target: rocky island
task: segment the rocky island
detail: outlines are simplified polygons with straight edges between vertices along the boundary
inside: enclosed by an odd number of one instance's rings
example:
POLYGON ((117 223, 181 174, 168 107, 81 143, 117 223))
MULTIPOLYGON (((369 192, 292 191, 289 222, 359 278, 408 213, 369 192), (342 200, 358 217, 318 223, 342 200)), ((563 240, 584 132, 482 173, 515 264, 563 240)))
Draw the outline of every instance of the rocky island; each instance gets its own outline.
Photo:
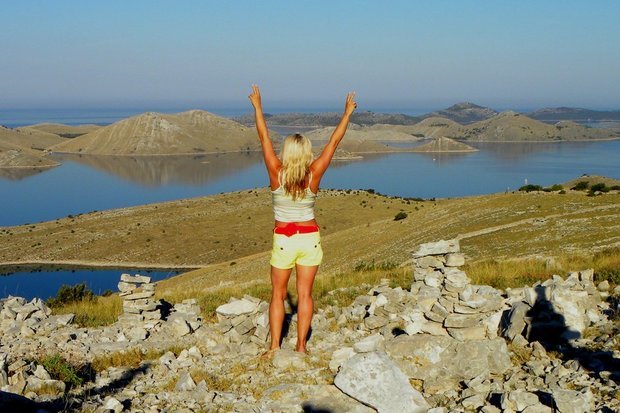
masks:
POLYGON ((479 150, 462 142, 461 142, 445 137, 440 137, 432 140, 432 141, 412 149, 413 152, 438 153, 450 153, 455 152, 459 153, 466 152, 474 152, 479 150))
POLYGON ((138 156, 145 155, 173 155, 252 151, 260 148, 255 130, 228 119, 214 115, 205 111, 194 110, 172 115, 151 112, 129 118, 98 129, 49 148, 52 152, 97 155, 138 156))

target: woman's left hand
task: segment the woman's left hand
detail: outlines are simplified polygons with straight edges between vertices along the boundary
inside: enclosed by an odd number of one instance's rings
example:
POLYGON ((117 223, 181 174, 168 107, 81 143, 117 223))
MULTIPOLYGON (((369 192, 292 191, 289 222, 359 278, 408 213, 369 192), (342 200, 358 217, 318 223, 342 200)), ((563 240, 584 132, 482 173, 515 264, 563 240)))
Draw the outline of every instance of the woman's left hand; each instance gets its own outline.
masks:
POLYGON ((347 94, 345 105, 345 114, 350 115, 352 114, 357 107, 357 103, 355 101, 355 92, 351 92, 347 94))
POLYGON ((259 87, 256 85, 252 85, 252 92, 249 96, 249 98, 252 104, 255 109, 261 109, 262 107, 260 92, 259 87))

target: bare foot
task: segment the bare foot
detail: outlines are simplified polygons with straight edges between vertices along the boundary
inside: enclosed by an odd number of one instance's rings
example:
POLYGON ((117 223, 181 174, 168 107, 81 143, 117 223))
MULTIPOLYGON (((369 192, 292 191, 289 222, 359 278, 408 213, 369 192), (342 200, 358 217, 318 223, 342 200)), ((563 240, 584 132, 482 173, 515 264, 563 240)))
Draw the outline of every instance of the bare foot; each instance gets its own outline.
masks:
POLYGON ((269 359, 273 358, 275 352, 281 349, 278 347, 276 348, 272 348, 264 352, 260 357, 262 359, 269 359))

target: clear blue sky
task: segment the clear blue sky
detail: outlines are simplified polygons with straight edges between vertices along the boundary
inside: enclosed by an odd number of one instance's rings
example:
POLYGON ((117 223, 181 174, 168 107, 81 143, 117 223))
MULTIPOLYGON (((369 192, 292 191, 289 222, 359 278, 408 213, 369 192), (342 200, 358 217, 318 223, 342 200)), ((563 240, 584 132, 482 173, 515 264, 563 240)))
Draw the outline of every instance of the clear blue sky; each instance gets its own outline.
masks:
POLYGON ((557 105, 620 109, 620 0, 476 1, 194 1, 90 0, 62 1, 0 0, 2 28, 0 35, 0 108, 85 105, 89 106, 174 105, 178 106, 246 105, 251 82, 261 85, 265 105, 299 107, 340 102, 349 90, 357 90, 360 108, 403 107, 440 108, 463 100, 499 108, 531 108, 557 105))

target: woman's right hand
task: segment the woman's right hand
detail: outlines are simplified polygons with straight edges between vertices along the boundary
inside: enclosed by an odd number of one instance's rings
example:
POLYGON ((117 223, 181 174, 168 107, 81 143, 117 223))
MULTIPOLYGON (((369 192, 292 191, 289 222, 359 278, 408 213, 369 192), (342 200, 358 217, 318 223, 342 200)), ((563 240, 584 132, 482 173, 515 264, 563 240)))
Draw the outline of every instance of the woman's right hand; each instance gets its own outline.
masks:
POLYGON ((345 103, 345 111, 344 109, 345 114, 350 116, 355 110, 357 108, 357 104, 355 101, 355 92, 349 92, 347 95, 345 103))
POLYGON ((260 92, 259 87, 256 85, 252 85, 252 92, 249 96, 249 98, 252 104, 255 109, 260 109, 262 108, 260 92))

